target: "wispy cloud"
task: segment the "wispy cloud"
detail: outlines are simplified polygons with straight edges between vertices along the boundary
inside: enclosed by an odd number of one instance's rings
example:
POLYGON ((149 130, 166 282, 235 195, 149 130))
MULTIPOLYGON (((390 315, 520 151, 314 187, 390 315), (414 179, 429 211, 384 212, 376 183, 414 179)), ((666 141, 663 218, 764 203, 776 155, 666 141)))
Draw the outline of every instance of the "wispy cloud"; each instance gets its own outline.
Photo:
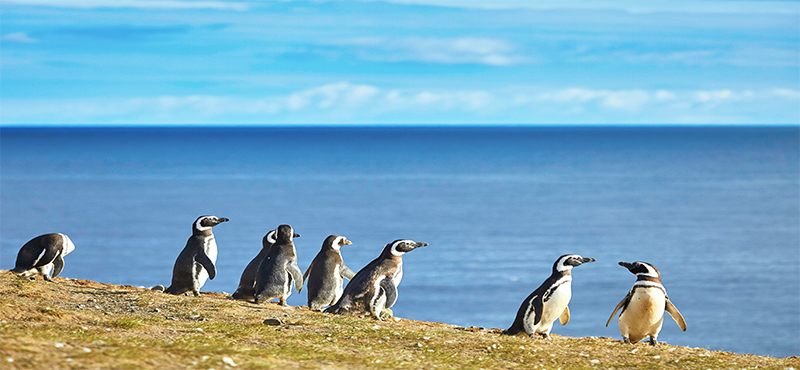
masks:
POLYGON ((40 6, 66 8, 129 8, 152 9, 207 9, 224 10, 245 11, 251 8, 247 2, 209 1, 169 0, 162 1, 160 0, 4 0, 0 3, 30 6, 40 6))
POLYGON ((792 1, 736 0, 711 0, 707 1, 685 0, 652 0, 648 1, 622 0, 601 1, 597 0, 577 0, 568 2, 556 0, 408 0, 383 0, 392 3, 476 9, 573 9, 602 10, 613 9, 636 13, 671 12, 706 13, 798 13, 796 2, 792 1))
POLYGON ((337 41, 331 44, 340 47, 352 47, 360 58, 372 61, 397 62, 404 62, 408 61, 419 62, 449 64, 482 64, 496 66, 508 66, 526 62, 530 60, 521 54, 514 45, 504 40, 488 38, 473 38, 469 37, 455 38, 422 38, 418 37, 400 38, 391 38, 371 37, 337 41))
MULTIPOLYGON (((512 111, 527 111, 528 120, 516 123, 542 123, 542 117, 573 117, 564 121, 595 123, 643 123, 641 112, 647 110, 646 120, 658 115, 661 123, 686 123, 686 117, 713 117, 697 123, 709 123, 715 115, 729 117, 738 109, 769 110, 777 104, 785 109, 789 107, 800 108, 800 90, 780 89, 734 91, 729 89, 680 91, 658 90, 622 90, 567 88, 550 91, 506 91, 399 89, 341 82, 319 86, 283 95, 254 98, 191 95, 135 98, 54 100, 21 100, 5 101, 1 109, 5 123, 24 122, 52 122, 54 117, 59 117, 64 122, 104 122, 109 120, 136 123, 189 123, 228 122, 228 117, 237 117, 237 122, 290 122, 303 121, 302 117, 315 117, 314 123, 380 122, 389 117, 411 115, 432 117, 428 122, 436 123, 437 114, 445 113, 453 120, 475 121, 475 117, 494 119, 512 111), (614 121, 600 122, 592 115, 599 110, 613 113, 614 121)), ((796 114, 779 119, 786 123, 797 122, 796 114)), ((727 121, 724 123, 754 123, 750 122, 727 121)))
POLYGON ((22 32, 16 32, 14 33, 7 34, 0 37, 0 41, 14 42, 19 43, 36 43, 40 40, 29 37, 26 33, 22 32))

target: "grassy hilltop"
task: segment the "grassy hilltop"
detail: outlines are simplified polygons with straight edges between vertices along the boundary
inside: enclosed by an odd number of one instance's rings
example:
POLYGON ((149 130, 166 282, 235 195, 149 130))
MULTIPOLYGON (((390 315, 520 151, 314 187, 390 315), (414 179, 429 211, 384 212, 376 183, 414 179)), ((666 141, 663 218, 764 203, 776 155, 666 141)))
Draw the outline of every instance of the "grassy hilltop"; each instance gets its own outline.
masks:
POLYGON ((273 303, 261 305, 230 300, 223 294, 208 292, 201 298, 168 295, 146 289, 74 279, 55 278, 57 284, 18 278, 7 271, 0 271, 0 369, 123 369, 127 368, 250 369, 294 368, 307 369, 417 369, 426 368, 493 369, 595 369, 603 368, 671 369, 777 369, 800 368, 800 357, 782 359, 672 346, 664 343, 654 348, 644 343, 625 345, 620 340, 608 338, 573 338, 553 335, 553 341, 533 340, 524 336, 501 336, 498 329, 464 328, 438 323, 396 319, 381 322, 371 318, 332 315, 309 311, 306 307, 285 308, 273 303))

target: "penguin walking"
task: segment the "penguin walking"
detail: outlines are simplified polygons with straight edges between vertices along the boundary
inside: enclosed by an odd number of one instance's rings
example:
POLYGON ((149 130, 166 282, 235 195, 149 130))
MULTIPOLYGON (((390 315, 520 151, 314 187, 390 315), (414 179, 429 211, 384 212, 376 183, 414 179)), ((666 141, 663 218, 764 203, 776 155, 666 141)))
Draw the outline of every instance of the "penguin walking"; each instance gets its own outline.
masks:
POLYGON ((58 276, 64 268, 64 257, 75 249, 73 242, 67 235, 59 233, 49 233, 35 237, 23 245, 18 253, 14 268, 10 271, 21 277, 29 277, 41 274, 46 281, 53 282, 52 278, 58 276))
POLYGON ((661 275, 657 268, 651 264, 644 262, 638 261, 633 263, 619 262, 619 265, 624 267, 637 276, 637 280, 626 296, 615 308, 606 325, 607 327, 620 308, 619 329, 625 343, 636 343, 649 336, 649 344, 655 347, 658 343, 657 337, 662 328, 664 311, 670 314, 682 330, 686 331, 686 323, 681 314, 668 298, 666 291, 661 282, 661 275))
POLYGON ((571 270, 575 267, 588 262, 594 262, 595 258, 587 258, 574 254, 568 254, 562 256, 554 263, 551 276, 546 280, 522 302, 514 322, 508 329, 502 332, 507 335, 513 335, 524 332, 533 338, 537 333, 547 339, 551 339, 549 334, 556 319, 560 321, 561 325, 565 325, 570 320, 570 314, 568 306, 571 296, 571 270))
POLYGON ((289 225, 280 225, 277 229, 275 242, 268 252, 258 268, 255 283, 255 303, 259 304, 278 297, 281 305, 286 305, 286 300, 291 294, 292 282, 298 291, 302 290, 303 280, 302 273, 297 264, 297 255, 293 241, 293 237, 299 237, 289 225))
POLYGON ((393 315, 389 309, 396 301, 398 294, 397 288, 402 278, 403 273, 402 266, 402 256, 406 253, 420 247, 428 246, 427 243, 404 239, 398 239, 386 245, 383 249, 381 255, 359 271, 350 281, 346 287, 341 297, 335 304, 324 311, 328 313, 343 314, 353 314, 370 313, 380 321, 393 315))
POLYGON ((276 241, 277 230, 270 230, 262 239, 262 248, 259 252, 249 263, 244 270, 241 276, 239 285, 232 295, 233 299, 250 301, 254 299, 255 295, 255 282, 259 266, 269 252, 272 246, 276 241))
POLYGON ((208 215, 197 217, 192 227, 192 235, 188 240, 186 245, 177 258, 173 269, 172 284, 163 292, 179 295, 191 290, 195 297, 201 296, 199 290, 205 283, 207 279, 214 279, 216 275, 215 263, 217 258, 217 245, 211 228, 230 219, 208 215))
POLYGON ((308 307, 313 310, 321 311, 327 306, 334 304, 341 296, 343 292, 343 278, 352 279, 355 273, 344 264, 340 251, 341 247, 345 245, 352 245, 352 242, 343 236, 335 235, 330 235, 325 240, 320 251, 314 259, 306 271, 303 277, 304 281, 308 279, 306 284, 308 291, 308 307))

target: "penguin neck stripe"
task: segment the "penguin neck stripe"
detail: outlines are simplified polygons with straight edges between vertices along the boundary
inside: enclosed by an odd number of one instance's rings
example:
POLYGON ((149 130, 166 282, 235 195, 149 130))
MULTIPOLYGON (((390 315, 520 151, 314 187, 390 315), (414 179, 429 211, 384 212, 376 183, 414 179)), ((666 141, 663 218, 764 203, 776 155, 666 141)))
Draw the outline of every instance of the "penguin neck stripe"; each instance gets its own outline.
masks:
POLYGON ((633 289, 640 288, 656 288, 662 291, 666 296, 666 291, 662 284, 656 282, 650 281, 646 281, 642 280, 644 281, 638 281, 634 284, 633 289))

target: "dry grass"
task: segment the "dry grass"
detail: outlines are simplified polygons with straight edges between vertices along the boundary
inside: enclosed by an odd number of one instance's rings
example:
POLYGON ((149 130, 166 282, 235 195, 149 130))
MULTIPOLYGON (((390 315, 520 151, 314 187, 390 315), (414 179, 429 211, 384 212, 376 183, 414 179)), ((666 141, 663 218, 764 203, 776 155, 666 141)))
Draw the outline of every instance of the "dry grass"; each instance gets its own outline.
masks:
POLYGON ((369 318, 330 315, 311 311, 303 307, 285 309, 273 303, 262 305, 233 301, 219 293, 204 293, 204 297, 174 296, 134 287, 58 278, 56 284, 17 278, 7 271, 0 271, 0 369, 106 369, 173 368, 206 369, 273 369, 287 367, 305 369, 415 369, 448 368, 471 369, 575 369, 605 368, 626 369, 738 369, 749 368, 800 369, 798 357, 779 359, 664 345, 653 348, 644 343, 625 345, 618 340, 607 338, 572 338, 553 335, 553 341, 533 340, 524 336, 501 336, 498 330, 465 329, 444 324, 401 319, 382 322, 369 318), (280 319, 280 325, 265 325, 265 319, 280 319))

